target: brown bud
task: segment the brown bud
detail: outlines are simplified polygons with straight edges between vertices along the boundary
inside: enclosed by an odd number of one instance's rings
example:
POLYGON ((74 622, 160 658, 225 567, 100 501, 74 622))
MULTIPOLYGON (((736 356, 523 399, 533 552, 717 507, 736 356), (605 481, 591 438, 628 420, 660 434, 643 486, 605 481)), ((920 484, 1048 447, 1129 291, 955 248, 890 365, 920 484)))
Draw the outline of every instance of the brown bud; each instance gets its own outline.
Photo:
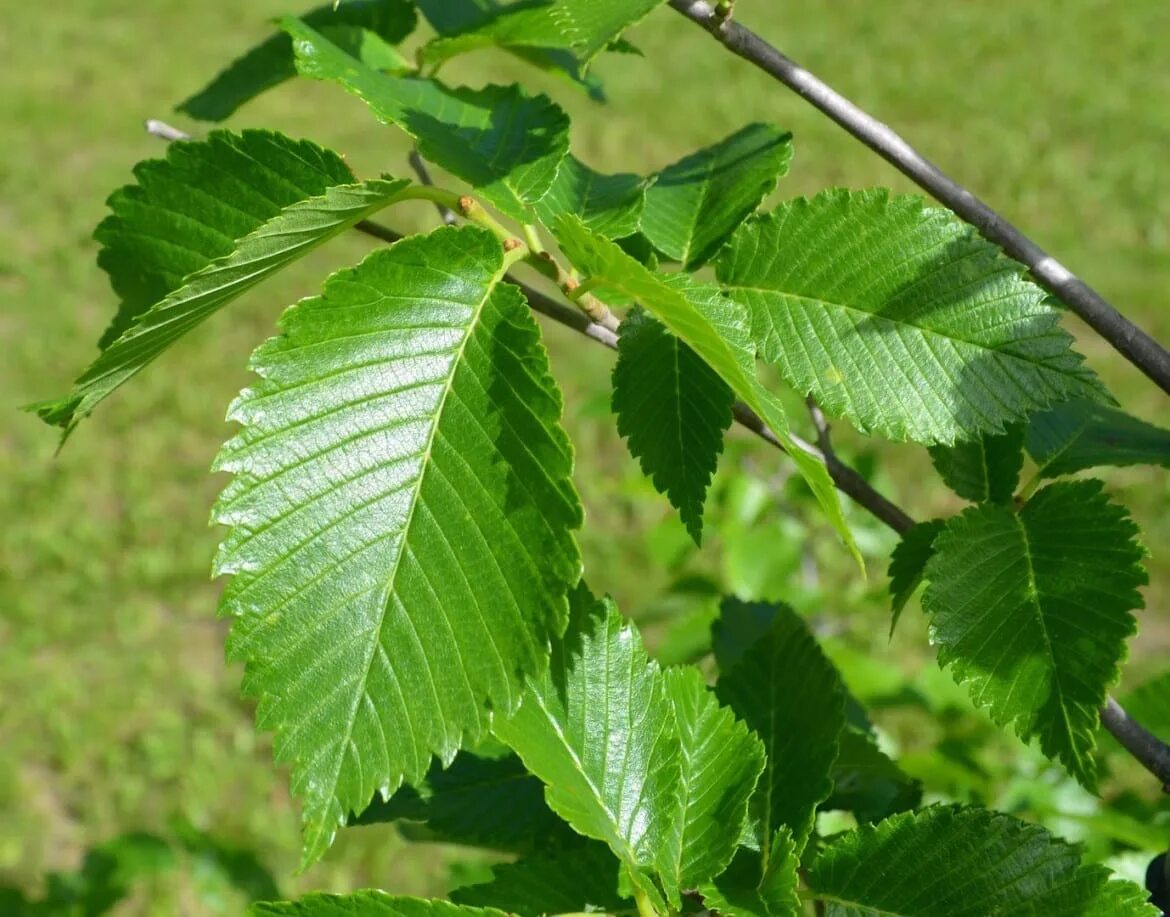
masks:
POLYGON ((467 195, 463 195, 458 200, 458 208, 463 215, 466 216, 471 212, 475 205, 474 199, 467 195))
POLYGON ((524 243, 520 240, 516 238, 509 238, 504 241, 503 246, 504 250, 510 252, 522 248, 524 243))

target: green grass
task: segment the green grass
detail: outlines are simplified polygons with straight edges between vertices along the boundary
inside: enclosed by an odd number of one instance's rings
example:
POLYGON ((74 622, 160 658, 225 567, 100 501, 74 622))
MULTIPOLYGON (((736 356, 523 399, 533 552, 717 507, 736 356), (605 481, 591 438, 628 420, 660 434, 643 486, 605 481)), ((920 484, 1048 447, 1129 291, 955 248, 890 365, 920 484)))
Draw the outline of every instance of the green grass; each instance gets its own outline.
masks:
MULTIPOLYGON (((98 411, 55 459, 56 434, 14 406, 58 394, 87 359, 114 306, 90 237, 109 191, 128 180, 132 163, 163 152, 140 128, 143 118, 161 116, 290 6, 283 0, 192 4, 175 0, 66 0, 50 4, 13 3, 0 30, 2 150, 0 160, 1 391, 10 410, 0 440, 0 813, 0 883, 36 890, 43 872, 75 868, 87 848, 126 829, 164 831, 180 815, 224 841, 254 849, 286 892, 374 884, 404 892, 441 893, 448 882, 449 849, 404 846, 392 831, 370 828, 344 834, 324 863, 295 878, 298 814, 238 691, 240 671, 223 664, 224 623, 215 619, 217 587, 206 576, 217 536, 205 523, 220 482, 205 470, 230 428, 221 421, 228 399, 249 380, 244 361, 286 305, 315 291, 324 274, 369 250, 363 238, 343 238, 202 328, 98 411)), ((1170 340, 1170 169, 1169 69, 1164 64, 1170 7, 1162 0, 941 4, 928 12, 911 0, 739 1, 740 16, 908 138, 1021 226, 1155 335, 1170 340)), ((679 17, 663 10, 631 35, 647 56, 603 59, 610 103, 598 108, 567 86, 483 53, 455 63, 449 74, 470 81, 522 79, 555 95, 574 115, 574 148, 596 166, 649 171, 752 120, 774 121, 795 133, 798 154, 781 194, 813 193, 828 184, 911 186, 899 175, 792 95, 728 55, 679 17)), ((676 571, 706 570, 726 584, 803 598, 806 607, 831 593, 834 613, 858 609, 883 633, 881 562, 861 585, 828 535, 816 529, 819 586, 812 588, 799 543, 807 530, 775 513, 712 544, 700 559, 680 548, 680 527, 638 476, 607 416, 609 355, 553 327, 547 333, 568 405, 588 514, 584 548, 594 587, 612 592, 627 610, 649 610, 671 579, 660 562, 680 558, 676 571)), ((346 153, 361 175, 405 171, 405 143, 332 87, 291 83, 236 116, 232 126, 261 125, 316 139, 346 153)), ((1138 470, 1108 476, 1145 528, 1153 582, 1133 665, 1147 672, 1170 645, 1170 629, 1158 623, 1170 592, 1170 565, 1164 560, 1170 492, 1162 472, 1138 470)), ((1098 341, 1085 337, 1084 350, 1124 404, 1150 420, 1165 416, 1163 395, 1098 341)), ((181 872, 128 905, 126 913, 205 913, 209 878, 190 860, 181 872)), ((953 507, 940 488, 917 488, 923 450, 902 447, 882 480, 921 516, 953 507)), ((908 622, 887 663, 920 666, 926 641, 920 622, 908 622)), ((725 480, 724 516, 753 518, 754 485, 725 480)), ((753 448, 737 460, 770 483, 786 473, 781 459, 753 448)), ((400 225, 421 229, 433 215, 419 206, 400 225)), ((873 529, 875 558, 890 541, 873 529)), ((859 437, 841 437, 853 451, 869 448, 859 437)))

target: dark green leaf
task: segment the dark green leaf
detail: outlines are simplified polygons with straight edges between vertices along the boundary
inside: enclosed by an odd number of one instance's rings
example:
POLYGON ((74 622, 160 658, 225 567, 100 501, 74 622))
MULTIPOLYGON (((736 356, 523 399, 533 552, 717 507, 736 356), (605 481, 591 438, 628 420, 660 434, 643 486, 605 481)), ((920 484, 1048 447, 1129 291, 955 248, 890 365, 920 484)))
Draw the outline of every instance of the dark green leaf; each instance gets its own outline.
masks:
POLYGON ((418 141, 421 155, 469 183, 504 214, 524 223, 532 220, 531 206, 549 192, 568 149, 568 116, 545 96, 528 97, 515 87, 490 86, 479 90, 447 87, 434 80, 389 75, 370 69, 298 19, 284 18, 280 24, 293 38, 299 72, 311 78, 334 81, 367 103, 379 120, 396 124, 418 141))
POLYGON ((679 511, 683 521, 696 543, 701 543, 702 515, 706 493, 723 447, 723 434, 732 425, 734 396, 727 384, 690 348, 643 311, 637 308, 622 322, 618 357, 613 373, 613 410, 617 416, 619 431, 644 472, 679 511))
MULTIPOLYGON (((199 120, 222 121, 244 104, 263 92, 280 84, 296 75, 291 39, 285 34, 277 33, 247 52, 214 78, 209 84, 177 106, 179 111, 199 120)), ((302 17, 307 24, 316 29, 347 27, 369 30, 391 46, 398 44, 414 30, 416 23, 414 4, 409 0, 349 0, 338 7, 332 2, 316 8, 302 17)))
POLYGON ((934 541, 946 524, 944 520, 930 520, 916 525, 903 535, 901 540, 892 553, 888 574, 890 582, 888 587, 892 597, 892 617, 890 631, 892 635, 903 610, 922 582, 927 563, 934 554, 934 541))
POLYGON ((771 854, 766 871, 762 875, 760 857, 753 851, 742 847, 730 867, 712 882, 703 886, 702 891, 705 907, 715 911, 722 917, 797 917, 802 911, 798 894, 800 854, 788 828, 782 827, 776 833, 770 846, 771 854))
POLYGON ((1099 466, 1120 466, 1146 464, 1170 467, 1170 431, 1148 424, 1115 408, 1085 400, 1075 400, 1058 405, 1050 410, 1033 416, 1028 422, 1025 443, 1028 453, 1040 467, 1041 477, 1051 478, 1099 466))
POLYGON ((732 234, 775 188, 779 178, 786 174, 792 155, 792 135, 766 124, 752 124, 719 142, 690 155, 663 170, 646 193, 646 204, 641 221, 642 232, 657 249, 690 270, 709 260, 732 234))
POLYGON ((990 914, 1026 914, 1053 917, 1130 917, 1153 917, 1157 912, 1144 903, 1144 893, 1130 882, 1110 881, 1110 872, 1099 865, 1081 866, 1079 850, 1056 838, 1043 829, 988 810, 950 806, 936 806, 921 811, 896 815, 874 826, 864 826, 833 841, 814 861, 807 881, 814 892, 828 902, 828 914, 837 917, 985 917, 990 914))
POLYGON ((444 901, 391 896, 381 891, 366 890, 347 895, 311 894, 296 901, 253 904, 249 911, 250 915, 272 915, 276 917, 509 917, 501 911, 462 906, 444 901))
POLYGON ((235 475, 216 505, 215 520, 231 527, 217 558, 216 573, 234 574, 222 598, 222 613, 234 617, 228 658, 247 662, 245 689, 260 698, 258 724, 274 731, 277 759, 292 762, 292 791, 304 800, 306 863, 319 857, 348 813, 425 776, 432 753, 449 762, 462 744, 486 734, 490 707, 503 716, 518 703, 525 673, 536 675, 547 666, 547 641, 564 630, 568 590, 581 573, 573 532, 582 517, 571 479, 572 449, 559 424, 561 404, 534 321, 517 288, 499 283, 505 269, 500 241, 480 228, 444 229, 374 252, 358 267, 332 276, 322 296, 297 304, 282 320, 283 335, 260 347, 252 361, 261 381, 238 398, 229 415, 245 428, 223 448, 216 467, 235 475))
POLYGON ((1003 434, 985 434, 977 439, 958 442, 953 445, 935 445, 929 450, 932 463, 944 481, 957 495, 973 502, 1009 503, 1015 491, 1024 460, 1023 445, 1024 434, 1022 425, 1012 423, 1003 434))
POLYGON ((952 518, 934 541, 934 555, 927 564, 923 607, 932 615, 931 639, 939 648, 939 660, 1000 725, 1011 724, 1022 739, 1038 738, 1043 753, 1059 760, 1084 785, 1093 789, 1096 779, 1093 752, 1099 709, 1125 655, 1125 641, 1136 629, 1131 611, 1143 605, 1137 588, 1147 582, 1135 525, 1124 508, 1107 500, 1098 481, 1051 484, 1032 497, 1019 513, 989 503, 952 518))
POLYGON ((847 728, 842 732, 838 756, 833 767, 833 791, 821 808, 851 811, 860 822, 876 821, 895 813, 915 808, 921 802, 922 790, 920 783, 908 776, 880 750, 872 737, 855 728, 847 728))
POLYGON ((828 413, 849 418, 861 431, 930 444, 1001 430, 1038 409, 1074 396, 1095 397, 1101 386, 1071 347, 1072 338, 1057 326, 1060 314, 1041 289, 1021 278, 1023 268, 946 211, 926 208, 917 196, 891 196, 884 190, 854 192, 836 190, 782 204, 773 214, 742 226, 718 260, 718 276, 734 298, 749 309, 760 358, 775 365, 801 394, 812 394, 828 413))

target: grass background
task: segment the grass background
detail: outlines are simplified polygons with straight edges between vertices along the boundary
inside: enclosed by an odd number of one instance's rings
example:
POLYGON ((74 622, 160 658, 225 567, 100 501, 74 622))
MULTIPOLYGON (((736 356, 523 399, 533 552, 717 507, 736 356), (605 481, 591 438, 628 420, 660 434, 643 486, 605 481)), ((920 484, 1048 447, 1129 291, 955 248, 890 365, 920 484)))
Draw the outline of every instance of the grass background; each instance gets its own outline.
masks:
MULTIPOLYGON (((441 893, 464 864, 447 848, 405 846, 390 828, 344 832, 325 862, 295 877, 299 817, 264 737, 252 731, 250 705, 237 699, 240 670, 223 665, 224 624, 214 617, 217 587, 206 575, 218 534, 206 525, 208 506, 221 485, 206 469, 229 428, 222 420, 227 401, 249 380, 244 361, 286 305, 315 291, 325 273, 370 249, 361 237, 340 239, 203 327, 102 408, 55 459, 56 434, 15 406, 59 394, 86 361, 114 306, 90 237, 110 190, 129 181, 132 163, 163 152, 139 127, 146 117, 162 117, 232 56, 266 33, 269 16, 298 10, 287 1, 61 0, 52 4, 13 3, 0 30, 0 302, 0 390, 8 407, 0 442, 0 883, 35 891, 48 871, 74 869, 89 847, 126 829, 168 832, 176 817, 256 854, 286 892, 376 885, 407 893, 441 893)), ((1027 5, 978 0, 927 6, 908 0, 740 0, 738 16, 904 135, 1026 230, 1158 338, 1170 340, 1170 63, 1170 6, 1162 0, 1041 0, 1027 5)), ((638 475, 607 415, 609 356, 553 326, 546 333, 566 399, 588 516, 583 546, 593 582, 634 612, 668 608, 663 590, 693 567, 724 585, 820 602, 867 634, 886 630, 880 598, 888 536, 871 531, 871 582, 861 585, 820 527, 798 525, 780 511, 713 543, 699 558, 680 547, 681 527, 638 475)), ((646 57, 610 56, 599 63, 610 103, 598 107, 564 84, 483 53, 455 63, 449 75, 473 82, 517 80, 551 93, 574 115, 574 149, 595 166, 648 172, 755 119, 776 122, 796 134, 797 156, 781 194, 813 193, 827 185, 910 187, 902 177, 786 91, 722 51, 680 17, 661 10, 630 35, 646 57)), ((295 83, 267 95, 229 122, 277 128, 343 150, 360 174, 405 171, 405 145, 393 130, 374 124, 361 105, 328 86, 295 83)), ((1170 591, 1168 487, 1158 471, 1130 470, 1107 476, 1145 528, 1152 583, 1131 670, 1151 673, 1170 643, 1160 612, 1170 591)), ((232 913, 241 903, 197 857, 122 906, 122 913, 232 913)), ((760 484, 785 474, 778 458, 736 445, 729 454, 719 510, 725 519, 759 521, 760 484), (728 475, 748 467, 751 481, 728 475)), ((1164 396, 1102 344, 1083 336, 1082 349, 1122 402, 1141 417, 1166 423, 1164 396)), ((923 450, 886 448, 880 478, 916 515, 954 508, 936 483, 922 488, 923 450)), ((880 639, 881 665, 909 669, 926 664, 924 627, 914 620, 890 648, 880 639)), ((394 218, 399 226, 423 228, 433 215, 421 206, 394 218)), ((844 435, 844 449, 864 459, 872 445, 844 435)))

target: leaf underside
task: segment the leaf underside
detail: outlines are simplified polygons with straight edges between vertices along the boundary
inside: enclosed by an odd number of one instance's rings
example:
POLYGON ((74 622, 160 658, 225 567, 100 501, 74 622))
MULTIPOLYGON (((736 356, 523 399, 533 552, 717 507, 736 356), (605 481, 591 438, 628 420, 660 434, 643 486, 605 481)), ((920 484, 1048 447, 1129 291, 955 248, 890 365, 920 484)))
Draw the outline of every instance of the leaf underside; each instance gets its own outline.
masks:
POLYGON ((1143 607, 1138 588, 1147 581, 1135 524, 1123 508, 1107 500, 1098 481, 1054 483, 1035 494, 1018 513, 991 503, 973 508, 950 520, 933 542, 933 556, 926 565, 923 607, 931 616, 931 639, 939 648, 939 665, 949 666, 957 682, 966 685, 974 701, 1002 725, 1011 724, 1022 739, 1038 738, 1043 753, 1060 760, 1072 775, 1092 790, 1096 779, 1093 752, 1099 709, 1125 655, 1125 641, 1136 629, 1131 610, 1143 607))
POLYGON ((524 676, 539 674, 547 664, 547 641, 564 630, 568 588, 579 578, 580 560, 572 532, 581 522, 581 507, 571 482, 572 450, 560 426, 561 398, 550 377, 537 327, 518 290, 500 282, 504 264, 499 240, 481 229, 444 229, 399 243, 330 278, 323 295, 294 306, 282 319, 283 334, 259 348, 251 364, 262 380, 235 400, 229 416, 244 427, 217 458, 217 468, 235 475, 216 505, 214 520, 231 527, 216 559, 216 574, 231 574, 220 611, 235 618, 228 644, 229 658, 246 662, 246 693, 259 696, 258 725, 274 730, 276 757, 292 763, 292 789, 304 802, 306 864, 319 857, 348 813, 425 776, 433 753, 448 762, 463 743, 486 734, 489 706, 505 714, 517 704, 524 676))
POLYGON ((1084 400, 1075 400, 1058 405, 1050 410, 1031 417, 1026 430, 1026 450, 1039 466, 1041 477, 1052 478, 1099 466, 1124 466, 1142 464, 1170 467, 1170 431, 1147 423, 1109 406, 1084 400))

